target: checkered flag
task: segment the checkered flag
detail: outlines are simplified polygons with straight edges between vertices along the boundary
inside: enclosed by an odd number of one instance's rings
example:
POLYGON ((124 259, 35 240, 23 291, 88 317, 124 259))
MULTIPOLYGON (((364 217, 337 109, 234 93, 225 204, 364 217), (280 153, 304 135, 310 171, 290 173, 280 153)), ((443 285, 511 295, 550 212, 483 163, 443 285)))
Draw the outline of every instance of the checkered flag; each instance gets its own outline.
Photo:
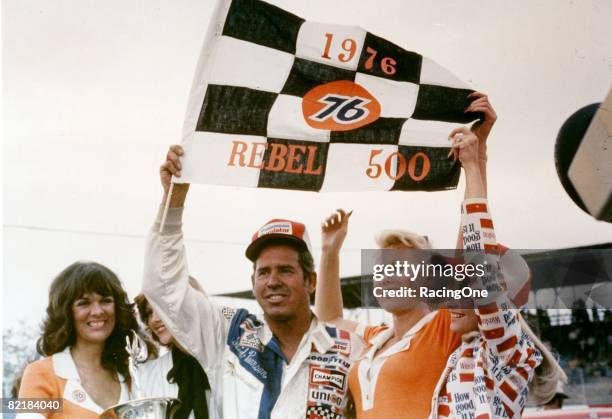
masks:
POLYGON ((185 151, 181 181, 224 185, 322 191, 441 190, 457 187, 460 166, 447 158, 449 148, 448 135, 453 128, 475 120, 480 115, 464 112, 470 102, 468 94, 473 91, 449 72, 426 57, 406 50, 358 27, 309 22, 260 0, 220 0, 206 38, 191 93, 184 127, 183 144, 185 151))
POLYGON ((324 406, 310 406, 307 408, 306 419, 343 419, 343 416, 332 411, 331 408, 324 406))

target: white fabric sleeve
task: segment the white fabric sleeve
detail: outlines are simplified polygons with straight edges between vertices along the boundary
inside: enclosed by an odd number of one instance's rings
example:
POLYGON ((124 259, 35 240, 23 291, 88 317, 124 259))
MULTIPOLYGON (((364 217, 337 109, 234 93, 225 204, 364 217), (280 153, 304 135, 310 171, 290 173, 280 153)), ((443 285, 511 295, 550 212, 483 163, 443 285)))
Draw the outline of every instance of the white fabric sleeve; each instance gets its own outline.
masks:
POLYGON ((153 308, 159 315, 167 328, 180 345, 195 357, 206 370, 221 364, 230 324, 235 313, 233 309, 217 305, 211 302, 204 293, 196 290, 189 285, 189 276, 182 231, 182 216, 183 208, 169 208, 163 231, 159 232, 162 207, 146 242, 143 292, 153 308))

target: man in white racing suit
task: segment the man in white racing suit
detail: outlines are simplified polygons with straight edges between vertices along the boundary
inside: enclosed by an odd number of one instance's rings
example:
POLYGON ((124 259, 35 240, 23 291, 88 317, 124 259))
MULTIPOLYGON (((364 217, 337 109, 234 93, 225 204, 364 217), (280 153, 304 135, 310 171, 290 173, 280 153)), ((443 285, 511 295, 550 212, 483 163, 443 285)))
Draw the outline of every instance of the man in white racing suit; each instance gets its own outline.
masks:
MULTIPOLYGON (((362 340, 347 331, 319 322, 310 309, 310 294, 315 290, 317 278, 305 225, 291 220, 271 220, 255 233, 245 255, 253 262, 254 270, 251 280, 253 292, 264 313, 262 320, 244 309, 236 310, 214 304, 205 295, 189 286, 189 277, 182 233, 182 212, 189 184, 174 184, 167 217, 161 233, 159 229, 162 209, 147 240, 143 292, 177 341, 200 362, 210 380, 211 390, 220 417, 241 419, 320 418, 343 418, 348 396, 348 374, 354 358, 362 351, 362 340)), ((170 147, 165 163, 159 169, 166 202, 172 175, 180 177, 182 148, 176 145, 170 147)))

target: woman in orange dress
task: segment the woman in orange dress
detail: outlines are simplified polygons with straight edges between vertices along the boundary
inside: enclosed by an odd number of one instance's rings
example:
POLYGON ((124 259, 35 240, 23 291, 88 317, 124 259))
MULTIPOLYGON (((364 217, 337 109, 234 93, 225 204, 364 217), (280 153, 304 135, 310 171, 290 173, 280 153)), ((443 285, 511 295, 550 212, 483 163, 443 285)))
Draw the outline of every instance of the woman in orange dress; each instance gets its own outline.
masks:
POLYGON ((94 262, 76 262, 64 269, 54 280, 50 288, 47 315, 43 323, 43 333, 37 344, 38 353, 46 357, 30 364, 25 369, 19 393, 19 398, 63 399, 62 411, 51 411, 35 413, 19 413, 18 418, 35 418, 46 417, 56 419, 70 418, 97 419, 102 412, 112 406, 129 400, 131 379, 128 369, 128 355, 125 349, 127 336, 131 336, 131 330, 140 331, 133 308, 117 276, 109 268, 94 262))

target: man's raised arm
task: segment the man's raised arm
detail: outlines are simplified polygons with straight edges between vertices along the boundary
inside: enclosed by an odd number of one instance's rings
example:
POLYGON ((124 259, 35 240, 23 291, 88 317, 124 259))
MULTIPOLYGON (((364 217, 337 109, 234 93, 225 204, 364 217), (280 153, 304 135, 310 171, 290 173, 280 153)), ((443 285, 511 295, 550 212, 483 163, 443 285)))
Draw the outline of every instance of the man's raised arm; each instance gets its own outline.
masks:
POLYGON ((203 292, 197 291, 190 286, 190 282, 185 250, 183 242, 182 223, 183 206, 190 184, 177 184, 173 185, 168 212, 162 231, 160 231, 161 218, 170 187, 172 176, 180 177, 181 173, 180 157, 183 153, 181 146, 175 145, 170 147, 164 163, 160 168, 160 178, 164 191, 164 197, 156 220, 147 240, 145 255, 145 264, 143 284, 143 292, 170 332, 178 341, 180 345, 196 357, 205 368, 211 368, 220 363, 230 323, 234 313, 232 309, 217 306, 211 303, 203 292))

